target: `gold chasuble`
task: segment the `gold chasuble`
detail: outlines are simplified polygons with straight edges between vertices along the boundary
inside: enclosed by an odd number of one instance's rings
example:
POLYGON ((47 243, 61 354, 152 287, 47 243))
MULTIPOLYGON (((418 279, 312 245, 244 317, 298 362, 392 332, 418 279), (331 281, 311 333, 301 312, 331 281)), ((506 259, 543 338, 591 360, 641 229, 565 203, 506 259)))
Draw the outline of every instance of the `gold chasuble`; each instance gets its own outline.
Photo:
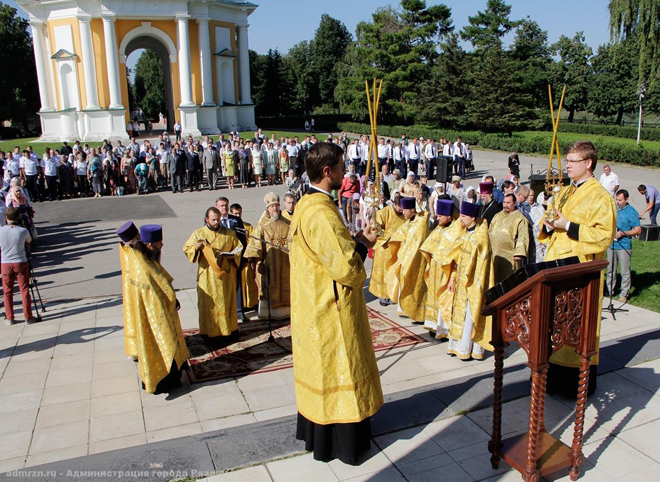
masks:
POLYGON ((398 304, 401 311, 415 321, 424 322, 426 290, 425 274, 426 270, 426 257, 420 252, 420 248, 428 236, 429 232, 429 220, 427 212, 422 212, 404 223, 399 228, 392 236, 389 242, 393 255, 397 258, 387 271, 387 281, 389 297, 398 304))
POLYGON ((514 261, 514 256, 528 257, 529 247, 529 223, 526 217, 517 209, 509 213, 502 211, 496 214, 491 221, 489 229, 489 236, 492 254, 492 268, 494 272, 494 283, 499 283, 512 274, 520 267, 521 263, 514 261))
POLYGON ((258 317, 264 319, 272 318, 276 320, 287 319, 290 315, 290 276, 289 253, 273 246, 288 248, 288 242, 290 226, 290 222, 280 216, 276 221, 267 217, 262 217, 252 235, 271 244, 265 244, 253 238, 249 239, 245 257, 252 259, 256 258, 260 261, 264 260, 263 248, 265 248, 265 271, 258 276, 259 284, 259 298, 258 317))
MULTIPOLYGON (((257 305, 259 297, 256 272, 249 263, 245 263, 241 270, 241 278, 243 302, 243 306, 247 308, 251 308, 257 305)), ((250 239, 249 236, 254 235, 254 227, 250 224, 244 221, 243 222, 247 239, 250 239)))
POLYGON ((376 213, 376 222, 382 226, 384 231, 382 235, 378 237, 377 241, 374 247, 372 270, 370 280, 369 291, 374 295, 380 298, 388 298, 386 279, 386 275, 387 271, 396 260, 396 256, 393 255, 391 246, 389 243, 390 238, 399 228, 404 222, 403 214, 397 214, 393 207, 387 206, 376 213))
POLYGON ((297 205, 291 230, 291 299, 292 303, 291 324, 296 400, 299 413, 316 424, 353 423, 363 421, 375 413, 384 404, 378 368, 373 347, 363 288, 366 274, 361 257, 355 250, 356 246, 343 222, 339 210, 330 197, 322 193, 306 194, 297 205))
POLYGON ((469 306, 469 318, 472 326, 470 340, 484 349, 492 351, 491 341, 492 335, 492 317, 484 317, 481 313, 483 307, 485 291, 492 286, 492 274, 490 269, 491 255, 488 232, 488 222, 484 219, 478 218, 476 226, 469 230, 462 230, 463 234, 455 242, 446 258, 442 262, 443 267, 454 264, 451 276, 455 283, 454 296, 451 316, 449 323, 449 339, 454 340, 462 340, 469 306))
MULTIPOLYGON (((614 238, 616 227, 616 206, 613 198, 593 176, 577 188, 572 185, 566 186, 556 195, 550 201, 551 206, 558 199, 566 199, 565 204, 555 206, 570 222, 579 224, 579 231, 578 240, 571 239, 566 230, 556 229, 549 233, 545 229, 541 230, 538 240, 547 244, 546 261, 574 256, 578 256, 581 262, 606 259, 606 253, 614 238)), ((550 359, 552 363, 566 367, 579 368, 580 358, 574 348, 563 346, 560 350, 553 354, 550 359)), ((598 316, 597 341, 597 349, 599 345, 601 312, 605 271, 604 269, 601 275, 601 286, 598 316)), ((591 365, 597 365, 599 360, 598 354, 591 358, 591 365)))
POLYGON ((174 361, 179 370, 189 357, 189 353, 185 343, 176 306, 176 297, 172 284, 173 279, 160 263, 150 259, 143 253, 135 249, 128 248, 125 252, 127 286, 130 290, 131 308, 131 319, 134 320, 136 353, 138 360, 138 372, 148 394, 154 393, 159 382, 167 376, 174 361))
MULTIPOLYGON (((447 258, 459 250, 452 248, 457 239, 463 234, 464 230, 459 220, 453 220, 450 225, 434 229, 422 245, 420 250, 426 259, 426 265, 425 278, 427 289, 425 304, 425 328, 431 331, 436 331, 440 314, 442 320, 451 320, 452 306, 454 294, 447 289, 451 271, 450 265, 446 264, 447 258)), ((441 333, 436 334, 442 338, 441 333)))
POLYGON ((194 231, 184 245, 183 251, 192 263, 198 263, 197 288, 200 334, 211 337, 228 336, 237 330, 236 271, 240 263, 242 246, 234 231, 220 226, 219 231, 214 231, 205 226, 194 231), (206 244, 202 251, 198 251, 196 246, 197 240, 203 240, 206 244), (221 255, 221 253, 233 253, 233 256, 221 255))
POLYGON ((289 212, 284 209, 282 209, 281 212, 281 216, 288 221, 291 222, 293 218, 293 215, 288 213, 289 212))
POLYGON ((133 248, 121 242, 119 246, 120 261, 122 273, 123 314, 124 318, 124 331, 125 351, 128 356, 134 359, 138 358, 137 357, 136 324, 137 304, 138 300, 134 297, 135 291, 131 289, 129 274, 130 252, 133 248))

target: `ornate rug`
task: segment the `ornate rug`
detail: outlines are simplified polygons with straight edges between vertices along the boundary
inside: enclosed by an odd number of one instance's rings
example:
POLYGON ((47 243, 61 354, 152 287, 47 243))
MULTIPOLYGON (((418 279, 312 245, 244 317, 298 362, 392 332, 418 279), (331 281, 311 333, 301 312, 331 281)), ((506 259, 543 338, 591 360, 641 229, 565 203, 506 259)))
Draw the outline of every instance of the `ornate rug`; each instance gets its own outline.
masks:
MULTIPOLYGON (((184 334, 191 357, 189 361, 190 368, 189 375, 192 383, 197 383, 224 378, 245 376, 251 374, 280 370, 292 367, 290 321, 273 322, 273 332, 276 343, 268 342, 268 322, 258 321, 239 324, 238 341, 225 347, 211 351, 197 330, 184 330, 184 334)), ((425 339, 400 326, 367 306, 373 344, 376 352, 424 343, 425 339)))

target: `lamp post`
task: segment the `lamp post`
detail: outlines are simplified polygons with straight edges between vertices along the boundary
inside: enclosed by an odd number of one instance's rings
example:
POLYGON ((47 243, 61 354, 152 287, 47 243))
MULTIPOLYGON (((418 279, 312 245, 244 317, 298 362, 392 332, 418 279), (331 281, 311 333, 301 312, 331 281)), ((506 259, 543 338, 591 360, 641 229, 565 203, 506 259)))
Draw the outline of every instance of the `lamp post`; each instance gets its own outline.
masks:
POLYGON ((645 96, 646 87, 644 82, 641 82, 640 88, 638 92, 639 96, 639 113, 638 128, 637 141, 637 145, 639 145, 641 136, 642 116, 643 104, 643 100, 645 96))

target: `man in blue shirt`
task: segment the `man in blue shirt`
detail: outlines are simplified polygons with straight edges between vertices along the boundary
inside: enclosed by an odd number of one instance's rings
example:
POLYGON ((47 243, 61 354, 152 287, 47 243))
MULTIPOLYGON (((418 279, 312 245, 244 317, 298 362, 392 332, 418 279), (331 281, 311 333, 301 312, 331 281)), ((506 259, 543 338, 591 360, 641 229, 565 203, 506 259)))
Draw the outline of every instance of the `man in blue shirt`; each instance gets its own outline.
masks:
POLYGON ((646 204, 646 208, 640 214, 640 220, 647 212, 650 213, 650 224, 654 225, 657 224, 657 216, 660 209, 660 192, 654 187, 650 185, 645 185, 643 184, 638 187, 638 191, 645 197, 646 204))
POLYGON ((638 212, 628 204, 629 193, 625 189, 621 189, 616 193, 617 215, 617 229, 614 240, 607 252, 608 262, 609 262, 606 282, 609 293, 612 293, 616 283, 616 274, 617 264, 620 268, 622 277, 621 286, 621 291, 619 301, 624 303, 627 302, 628 294, 631 284, 631 272, 630 267, 632 248, 631 237, 641 234, 641 229, 638 212))

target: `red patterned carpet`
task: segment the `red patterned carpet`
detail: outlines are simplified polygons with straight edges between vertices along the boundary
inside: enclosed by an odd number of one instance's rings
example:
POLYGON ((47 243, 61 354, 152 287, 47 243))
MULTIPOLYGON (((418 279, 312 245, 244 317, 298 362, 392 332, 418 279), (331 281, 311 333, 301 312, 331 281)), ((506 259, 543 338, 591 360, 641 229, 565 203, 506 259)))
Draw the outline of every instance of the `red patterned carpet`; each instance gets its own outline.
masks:
MULTIPOLYGON (((278 370, 292 367, 290 325, 288 321, 272 323, 276 343, 268 342, 268 323, 263 321, 239 324, 239 337, 238 341, 226 347, 211 351, 196 330, 183 330, 191 356, 189 363, 191 368, 190 377, 193 383, 278 370)), ((373 344, 376 352, 413 345, 426 342, 425 339, 400 326, 367 306, 373 344)))

